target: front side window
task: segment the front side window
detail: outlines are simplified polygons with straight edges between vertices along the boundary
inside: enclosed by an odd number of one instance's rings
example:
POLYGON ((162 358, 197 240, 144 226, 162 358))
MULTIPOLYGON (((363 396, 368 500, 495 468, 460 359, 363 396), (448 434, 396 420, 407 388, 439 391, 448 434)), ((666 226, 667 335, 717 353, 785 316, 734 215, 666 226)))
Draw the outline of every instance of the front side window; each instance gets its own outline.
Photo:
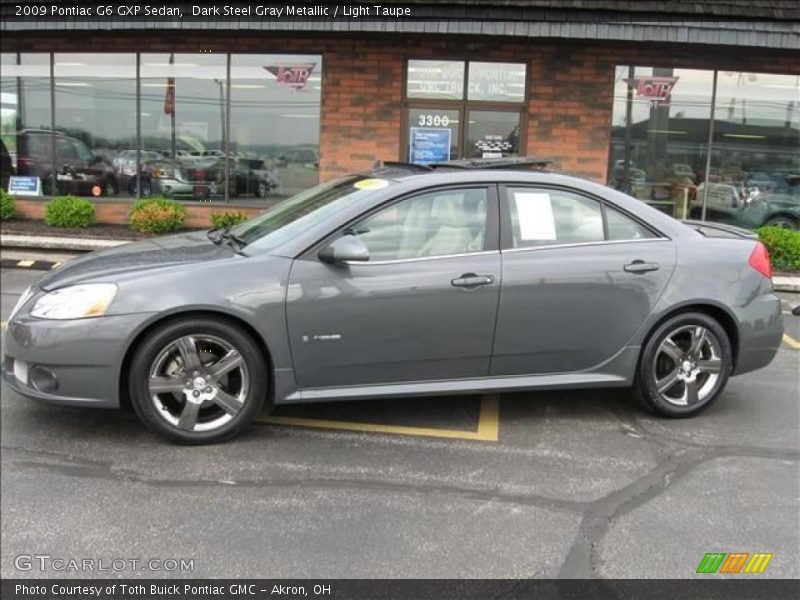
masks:
POLYGON ((470 253, 483 250, 486 233, 487 205, 487 192, 482 188, 439 190, 401 201, 366 218, 350 228, 348 232, 359 236, 370 252, 370 261, 388 261, 470 253))

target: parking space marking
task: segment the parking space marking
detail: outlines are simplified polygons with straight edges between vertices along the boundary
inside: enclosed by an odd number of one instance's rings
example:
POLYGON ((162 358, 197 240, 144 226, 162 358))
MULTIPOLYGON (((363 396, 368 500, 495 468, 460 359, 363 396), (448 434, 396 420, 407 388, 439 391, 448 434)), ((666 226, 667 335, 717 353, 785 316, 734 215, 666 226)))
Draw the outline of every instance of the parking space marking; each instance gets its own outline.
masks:
POLYGON ((495 442, 499 441, 499 397, 495 395, 484 395, 481 399, 477 431, 471 431, 444 429, 432 427, 424 427, 389 425, 372 423, 356 422, 271 415, 257 419, 258 422, 274 425, 279 425, 374 433, 383 433, 399 435, 430 437, 476 441, 495 442))
POLYGON ((794 349, 799 350, 800 350, 800 341, 796 340, 788 335, 789 334, 784 333, 783 337, 783 341, 788 345, 794 349))
POLYGON ((7 325, 7 322, 5 321, 0 321, 0 329, 5 329, 7 325))
POLYGON ((61 265, 63 263, 44 260, 28 259, 0 259, 0 269, 24 269, 46 271, 54 269, 61 265))

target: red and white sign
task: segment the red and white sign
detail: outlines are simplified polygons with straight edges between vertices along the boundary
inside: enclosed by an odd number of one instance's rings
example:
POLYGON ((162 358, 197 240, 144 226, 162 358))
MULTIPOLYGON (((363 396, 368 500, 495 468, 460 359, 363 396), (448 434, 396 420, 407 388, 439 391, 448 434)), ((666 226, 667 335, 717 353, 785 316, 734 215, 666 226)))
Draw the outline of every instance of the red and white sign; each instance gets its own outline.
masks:
POLYGON ((289 86, 296 90, 300 90, 304 88, 317 63, 304 63, 306 64, 264 66, 263 68, 275 76, 277 84, 289 86))
POLYGON ((671 92, 678 80, 678 77, 655 76, 628 79, 623 80, 636 90, 636 95, 647 98, 650 100, 652 106, 666 105, 669 104, 671 92))

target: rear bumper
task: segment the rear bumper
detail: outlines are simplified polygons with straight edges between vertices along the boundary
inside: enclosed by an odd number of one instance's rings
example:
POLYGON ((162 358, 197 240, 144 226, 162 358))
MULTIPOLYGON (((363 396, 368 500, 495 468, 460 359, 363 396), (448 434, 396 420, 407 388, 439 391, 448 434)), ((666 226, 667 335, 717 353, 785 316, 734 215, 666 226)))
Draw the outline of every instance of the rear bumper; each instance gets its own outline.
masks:
POLYGON ((771 362, 779 350, 783 335, 783 326, 780 300, 777 295, 771 292, 758 297, 737 311, 739 325, 738 358, 732 375, 739 375, 765 367, 771 362))

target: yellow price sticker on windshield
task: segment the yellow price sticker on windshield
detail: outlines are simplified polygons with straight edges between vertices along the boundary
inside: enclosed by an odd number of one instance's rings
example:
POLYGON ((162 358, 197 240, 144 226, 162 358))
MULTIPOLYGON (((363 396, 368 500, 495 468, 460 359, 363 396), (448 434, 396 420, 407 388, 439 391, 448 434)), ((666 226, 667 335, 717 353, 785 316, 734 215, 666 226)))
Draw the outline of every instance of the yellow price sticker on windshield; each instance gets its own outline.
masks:
POLYGON ((356 189, 365 190, 369 190, 380 189, 388 186, 389 181, 382 179, 373 178, 371 179, 364 179, 357 182, 353 185, 356 189))

